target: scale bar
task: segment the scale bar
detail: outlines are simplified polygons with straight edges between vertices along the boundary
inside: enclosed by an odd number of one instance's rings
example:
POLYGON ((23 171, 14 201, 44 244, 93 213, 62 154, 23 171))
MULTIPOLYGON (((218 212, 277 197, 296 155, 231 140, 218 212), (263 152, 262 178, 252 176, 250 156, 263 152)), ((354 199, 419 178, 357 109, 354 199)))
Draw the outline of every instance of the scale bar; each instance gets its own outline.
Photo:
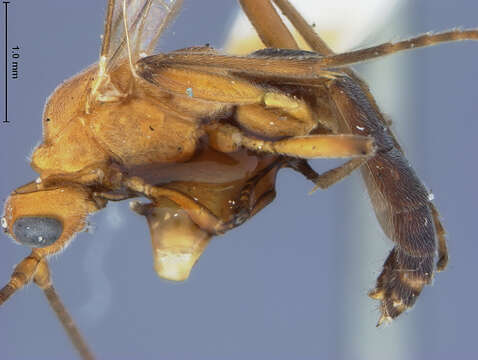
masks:
POLYGON ((3 1, 5 8, 5 52, 5 85, 5 118, 2 123, 9 123, 8 116, 8 7, 9 1, 3 1))

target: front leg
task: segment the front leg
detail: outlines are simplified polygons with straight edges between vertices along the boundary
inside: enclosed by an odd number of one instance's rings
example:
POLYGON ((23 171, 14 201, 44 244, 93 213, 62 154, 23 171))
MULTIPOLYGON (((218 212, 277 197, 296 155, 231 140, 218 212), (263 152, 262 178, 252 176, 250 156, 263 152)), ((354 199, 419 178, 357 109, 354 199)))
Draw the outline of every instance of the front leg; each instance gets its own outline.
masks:
POLYGON ((185 211, 194 223, 207 232, 212 235, 217 235, 222 233, 225 229, 223 221, 214 214, 205 206, 195 199, 188 195, 177 190, 170 189, 165 187, 155 186, 147 183, 142 179, 138 177, 133 177, 124 179, 124 184, 129 190, 143 195, 147 197, 157 204, 160 204, 162 198, 166 198, 172 201, 178 206, 185 211))
MULTIPOLYGON (((212 235, 218 235, 240 225, 263 208, 272 201, 275 195, 275 180, 277 172, 283 165, 283 161, 280 159, 274 161, 242 184, 237 196, 230 199, 220 199, 220 201, 226 201, 230 204, 233 204, 231 213, 224 218, 216 215, 195 197, 175 189, 147 184, 144 180, 138 177, 125 178, 124 184, 130 191, 141 194, 152 200, 155 205, 160 206, 162 201, 166 199, 173 202, 188 215, 193 222, 201 229, 212 235)), ((140 213, 138 206, 135 202, 132 209, 140 213)))

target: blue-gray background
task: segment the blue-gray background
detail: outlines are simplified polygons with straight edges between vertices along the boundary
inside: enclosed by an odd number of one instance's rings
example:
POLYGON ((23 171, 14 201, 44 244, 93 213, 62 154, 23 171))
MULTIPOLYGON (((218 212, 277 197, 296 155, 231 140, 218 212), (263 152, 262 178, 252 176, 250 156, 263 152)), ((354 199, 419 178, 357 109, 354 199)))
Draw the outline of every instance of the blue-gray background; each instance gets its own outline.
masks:
MULTIPOLYGON (((392 116, 399 135, 416 170, 434 193, 448 232, 451 262, 446 272, 437 275, 433 286, 425 289, 414 309, 388 327, 375 329, 378 305, 366 297, 391 246, 377 226, 359 177, 354 175, 327 191, 306 195, 312 186, 295 173, 283 171, 278 178, 278 197, 274 203, 243 226, 213 241, 185 284, 175 284, 160 280, 153 271, 149 235, 144 219, 130 212, 126 204, 115 204, 90 219, 97 226, 94 234, 81 233, 65 252, 51 261, 55 285, 99 359, 313 359, 374 359, 473 358, 476 354, 476 256, 475 229, 478 200, 476 160, 478 97, 476 92, 478 43, 444 45, 377 61, 360 69, 378 79, 375 89, 384 112, 392 116)), ((10 46, 21 46, 20 80, 10 81, 10 125, 0 125, 0 197, 3 201, 12 189, 36 177, 25 160, 41 136, 41 117, 44 101, 58 83, 97 60, 103 21, 102 1, 49 1, 13 1, 10 7, 10 46)), ((15 296, 0 309, 0 359, 68 359, 76 356, 40 291, 32 285, 15 296)), ((425 31, 478 26, 478 2, 472 1, 428 0, 409 3, 369 43, 406 37, 425 31)), ((235 7, 234 0, 190 1, 162 44, 165 50, 207 43, 220 47, 235 7)), ((28 254, 27 249, 15 245, 2 235, 0 246, 0 283, 7 282, 13 266, 28 254)), ((331 163, 315 161, 314 166, 325 170, 331 163)))

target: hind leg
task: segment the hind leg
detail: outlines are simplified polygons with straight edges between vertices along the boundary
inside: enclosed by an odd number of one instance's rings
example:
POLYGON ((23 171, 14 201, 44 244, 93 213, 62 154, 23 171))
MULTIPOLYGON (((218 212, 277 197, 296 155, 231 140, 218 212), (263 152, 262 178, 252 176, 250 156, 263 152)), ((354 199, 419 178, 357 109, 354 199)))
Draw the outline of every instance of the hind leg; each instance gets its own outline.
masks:
MULTIPOLYGON (((381 315, 378 325, 399 315, 408 308, 412 307, 424 286, 431 282, 435 268, 435 258, 438 251, 438 259, 436 270, 441 271, 446 267, 448 256, 444 229, 440 221, 438 211, 430 201, 428 193, 406 161, 391 133, 376 134, 378 143, 388 140, 396 144, 393 157, 385 151, 382 155, 379 144, 376 157, 369 162, 362 170, 378 218, 385 232, 396 244, 384 264, 383 270, 377 281, 376 288, 369 293, 371 297, 380 301, 381 315)), ((337 109, 342 111, 336 111, 338 121, 353 123, 356 115, 360 113, 366 118, 385 123, 366 85, 349 69, 343 69, 356 84, 354 93, 337 98, 332 90, 330 93, 337 109), (358 97, 362 99, 362 104, 370 103, 366 111, 351 100, 358 97)), ((338 60, 350 61, 363 60, 368 56, 368 50, 347 53, 336 56, 287 0, 273 0, 295 27, 314 51, 338 60)), ((382 56, 387 53, 413 46, 418 42, 435 41, 426 35, 408 41, 400 42, 395 45, 387 44, 376 47, 374 55, 382 56)), ((440 35, 434 40, 443 40, 462 36, 455 32, 440 35)), ((338 80, 333 83, 341 86, 344 81, 338 80)), ((470 37, 475 36, 472 31, 468 33, 470 37)), ((373 123, 370 127, 377 126, 373 123)))
POLYGON ((266 47, 273 48, 300 49, 297 44, 292 35, 285 25, 273 6, 270 0, 239 0, 240 3, 244 11, 254 27, 257 33, 266 47), (267 17, 263 15, 267 13, 267 17))
POLYGON ((432 279, 434 267, 434 254, 429 254, 425 256, 417 257, 409 255, 397 246, 391 252, 383 266, 383 270, 377 280, 376 288, 368 294, 372 298, 381 301, 380 306, 381 316, 376 326, 378 326, 395 318, 407 309, 412 307, 424 286, 430 283, 432 279))

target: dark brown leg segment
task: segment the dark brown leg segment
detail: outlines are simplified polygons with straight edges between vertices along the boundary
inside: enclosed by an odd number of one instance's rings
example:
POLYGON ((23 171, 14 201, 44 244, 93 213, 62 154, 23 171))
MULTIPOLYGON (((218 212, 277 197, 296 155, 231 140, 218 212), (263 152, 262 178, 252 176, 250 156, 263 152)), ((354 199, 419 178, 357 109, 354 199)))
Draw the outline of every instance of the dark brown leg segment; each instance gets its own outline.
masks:
POLYGON ((390 254, 384 264, 382 272, 377 280, 376 288, 369 293, 369 296, 381 302, 380 306, 381 316, 377 324, 378 327, 384 322, 390 321, 407 309, 413 306, 424 285, 429 284, 432 280, 434 265, 434 254, 416 257, 412 256, 401 250, 400 246, 396 246, 390 254))
POLYGON ((351 79, 334 82, 329 86, 331 100, 334 105, 337 118, 345 130, 354 134, 368 134, 374 137, 378 147, 375 157, 371 159, 362 167, 361 171, 378 220, 385 233, 396 245, 384 265, 384 269, 377 282, 376 288, 371 292, 371 297, 381 300, 381 317, 378 324, 394 318, 413 305, 423 286, 431 282, 434 271, 434 264, 437 248, 435 233, 436 226, 442 226, 434 221, 433 206, 430 201, 428 192, 407 161, 393 135, 383 123, 381 115, 369 101, 367 96, 359 85, 351 79))
MULTIPOLYGON (((369 295, 381 301, 381 317, 378 324, 396 317, 414 304, 423 287, 431 282, 435 269, 435 260, 437 250, 439 255, 437 270, 445 269, 448 258, 444 229, 439 219, 439 214, 431 202, 428 192, 408 163, 398 143, 390 130, 367 87, 351 70, 346 68, 342 70, 349 76, 330 81, 328 88, 330 99, 341 133, 371 136, 375 139, 377 146, 376 156, 365 164, 361 169, 377 217, 385 233, 396 244, 386 261, 382 272, 377 281, 376 287, 369 295)), ((463 31, 456 30, 434 35, 427 34, 411 39, 394 43, 388 43, 366 49, 335 55, 287 0, 273 0, 308 43, 314 51, 326 56, 317 62, 317 71, 329 66, 343 66, 400 51, 449 41, 478 39, 478 30, 463 31)), ((306 161, 296 160, 295 168, 316 183, 320 177, 308 165, 306 161)), ((267 44, 274 47, 281 47, 282 43, 270 38, 267 44)))

